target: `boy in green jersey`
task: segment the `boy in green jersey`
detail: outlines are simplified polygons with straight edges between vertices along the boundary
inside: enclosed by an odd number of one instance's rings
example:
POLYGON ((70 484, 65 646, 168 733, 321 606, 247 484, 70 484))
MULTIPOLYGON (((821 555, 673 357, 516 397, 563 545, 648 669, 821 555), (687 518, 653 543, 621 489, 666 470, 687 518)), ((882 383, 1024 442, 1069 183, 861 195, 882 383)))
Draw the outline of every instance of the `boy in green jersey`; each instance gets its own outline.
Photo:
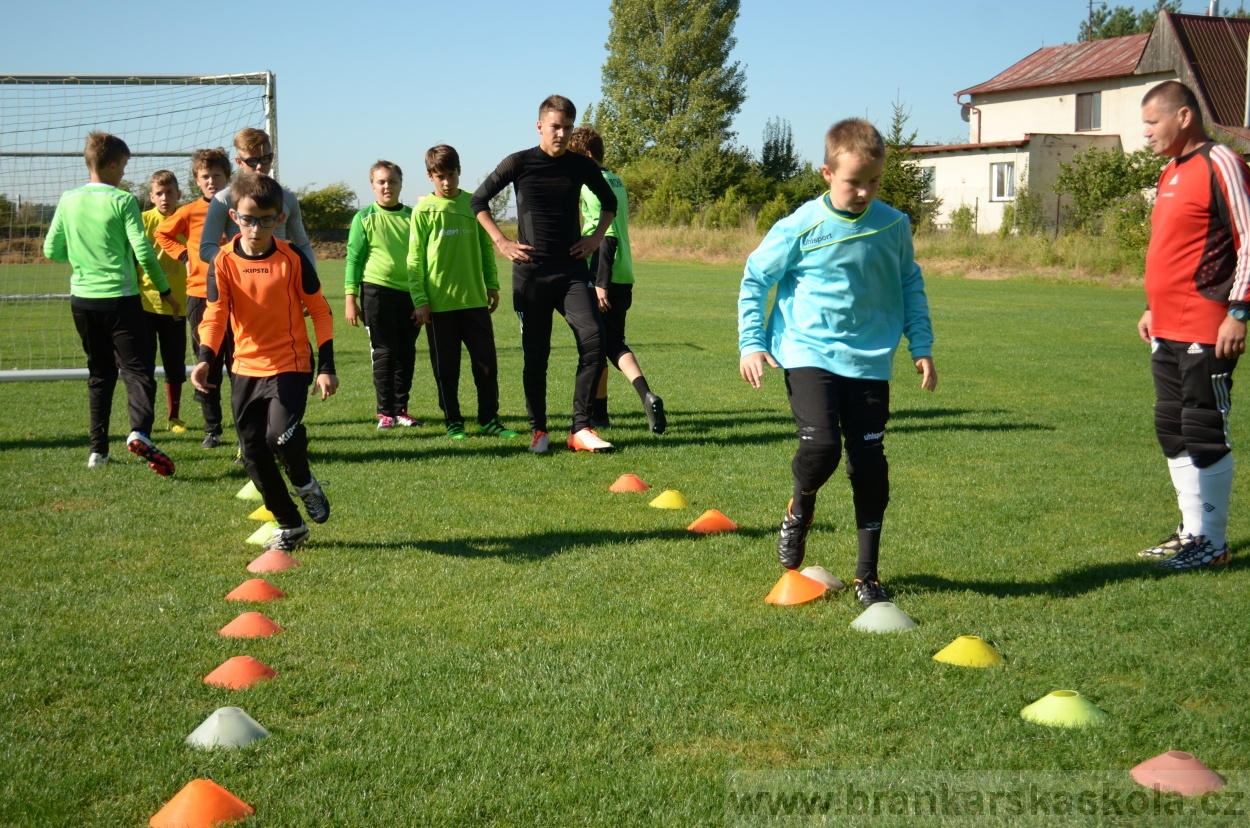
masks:
MULTIPOLYGON (((158 354, 165 371, 168 427, 172 433, 185 433, 186 427, 180 416, 181 391, 186 378, 185 356, 187 341, 186 316, 172 314, 161 302, 158 290, 146 272, 140 270, 140 293, 148 329, 147 340, 150 360, 154 366, 158 354)), ((176 175, 168 170, 159 170, 150 177, 150 198, 154 207, 141 213, 145 234, 156 250, 158 258, 174 297, 180 305, 185 307, 186 289, 186 265, 155 245, 155 231, 164 219, 176 212, 181 194, 176 175)))
POLYGON ((412 208, 401 204, 402 169, 392 162, 379 159, 370 169, 371 185, 377 200, 354 215, 349 232, 345 277, 345 316, 350 325, 357 326, 362 315, 369 338, 376 398, 377 429, 422 425, 407 412, 415 364, 415 349, 420 327, 414 320, 407 261, 412 208))
POLYGON ((470 204, 470 194, 459 188, 460 160, 455 148, 440 144, 427 151, 425 158, 428 175, 436 190, 420 200, 413 211, 408 256, 414 322, 429 325, 430 358, 449 438, 464 439, 466 434, 458 397, 462 344, 468 351, 478 399, 477 418, 481 435, 513 438, 519 436, 498 421, 497 358, 491 316, 499 304, 499 287, 492 240, 478 223, 470 204))
POLYGON ((135 264, 136 258, 150 276, 162 302, 176 316, 182 309, 173 295, 155 252, 144 233, 139 204, 132 195, 118 188, 131 154, 124 141, 108 133, 97 131, 88 134, 84 155, 91 183, 62 194, 45 237, 44 254, 48 260, 71 263, 71 311, 87 357, 90 424, 89 468, 102 467, 109 462, 108 433, 113 394, 119 374, 126 386, 131 429, 126 446, 163 477, 174 474, 174 463, 150 441, 154 417, 155 382, 146 347, 146 331, 135 264))
MULTIPOLYGON (((603 316, 607 336, 605 354, 632 385, 642 401, 650 430, 656 434, 664 434, 667 424, 663 400, 652 392, 625 337, 626 313, 631 308, 634 279, 628 231, 628 209, 626 189, 620 177, 603 168, 603 177, 616 196, 618 204, 615 216, 600 247, 590 258, 590 271, 594 279, 599 308, 603 316)), ((571 132, 569 151, 589 156, 602 168, 604 157, 604 142, 599 133, 591 127, 580 127, 571 132)), ((608 371, 605 367, 599 379, 590 421, 591 427, 608 427, 610 423, 607 407, 608 387, 608 371)), ((589 236, 598 224, 601 207, 600 201, 588 187, 581 189, 582 233, 589 236)))

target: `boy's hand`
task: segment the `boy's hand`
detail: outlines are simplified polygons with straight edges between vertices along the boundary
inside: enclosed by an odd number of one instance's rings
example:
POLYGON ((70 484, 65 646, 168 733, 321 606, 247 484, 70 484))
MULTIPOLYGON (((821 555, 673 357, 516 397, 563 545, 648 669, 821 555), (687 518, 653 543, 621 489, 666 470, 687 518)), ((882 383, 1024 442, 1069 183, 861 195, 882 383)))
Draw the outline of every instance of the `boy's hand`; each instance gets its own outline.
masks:
POLYGON ((208 393, 210 389, 218 387, 207 382, 207 378, 209 369, 209 363, 205 362, 199 362, 192 370, 190 376, 190 380, 194 388, 203 393, 208 393))
POLYGON ((611 306, 607 299, 608 293, 607 289, 596 286, 595 289, 599 308, 601 312, 609 311, 611 306))
POLYGON ((345 300, 345 317, 349 324, 354 327, 358 326, 360 311, 356 295, 348 294, 345 300))
POLYGON ((420 327, 426 324, 430 321, 430 304, 426 304, 414 308, 411 317, 413 321, 414 327, 420 327))
POLYGON ((932 357, 919 357, 914 362, 918 374, 922 375, 921 389, 929 391, 935 391, 938 379, 934 363, 932 357))
POLYGON ((502 256, 514 262, 528 262, 532 261, 527 252, 535 249, 532 247, 504 237, 494 241, 495 246, 502 256))
POLYGON ((1146 310, 1141 317, 1137 325, 1137 329, 1140 337, 1143 341, 1149 343, 1151 342, 1150 327, 1152 319, 1152 315, 1150 310, 1146 310))
POLYGON ((570 252, 573 257, 578 260, 587 260, 600 246, 603 238, 599 236, 589 236, 583 237, 570 248, 570 252))
POLYGON ((753 388, 759 388, 764 374, 765 364, 774 368, 781 368, 769 352, 761 351, 745 355, 740 360, 740 373, 743 379, 749 383, 753 388))
POLYGON ((339 385, 339 382, 335 374, 318 374, 315 380, 314 386, 309 393, 314 394, 319 394, 322 401, 335 394, 339 385))
POLYGON ((166 296, 162 296, 161 299, 162 304, 169 308, 175 318, 179 318, 181 315, 181 308, 176 298, 171 294, 166 296))
POLYGON ((500 294, 498 290, 494 289, 487 289, 488 304, 489 312, 493 314, 496 310, 499 304, 500 298, 500 294))

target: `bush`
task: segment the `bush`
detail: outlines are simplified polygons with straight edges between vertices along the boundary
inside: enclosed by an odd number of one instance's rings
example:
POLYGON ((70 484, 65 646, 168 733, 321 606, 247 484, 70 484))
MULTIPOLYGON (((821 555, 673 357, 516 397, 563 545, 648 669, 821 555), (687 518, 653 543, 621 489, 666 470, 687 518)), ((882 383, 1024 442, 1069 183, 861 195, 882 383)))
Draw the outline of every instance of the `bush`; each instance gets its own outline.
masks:
POLYGON ((965 204, 962 204, 950 214, 952 232, 958 235, 972 235, 975 231, 974 223, 975 217, 972 208, 965 204))
POLYGON ((758 232, 765 233, 778 221, 792 212, 789 204, 783 196, 779 195, 763 205, 757 217, 755 226, 758 232))
POLYGON ((736 229, 742 226, 747 215, 747 207, 745 199, 738 195, 737 189, 731 185, 725 192, 722 198, 707 207, 703 214, 702 226, 708 229, 736 229))
POLYGON ((1013 235, 1015 220, 1015 204, 1006 204, 1003 209, 1002 222, 998 231, 998 235, 1003 238, 1013 235))
POLYGON ((1045 219, 1043 215, 1042 194, 1022 184, 1017 186, 1016 197, 1013 207, 1015 226, 1019 235, 1036 235, 1044 229, 1045 219))
POLYGON ((1145 196, 1138 192, 1119 198, 1105 211, 1102 222, 1104 233, 1112 238, 1121 249, 1145 251, 1149 244, 1151 233, 1151 213, 1153 205, 1145 196))
POLYGON ((1128 155, 1118 148, 1107 150, 1091 147, 1073 157, 1071 164, 1060 164, 1060 172, 1054 186, 1057 193, 1068 196, 1072 205, 1069 222, 1073 228, 1096 234, 1102 231, 1102 220, 1108 208, 1119 199, 1156 186, 1159 174, 1168 159, 1155 155, 1147 146, 1128 155))
POLYGON ((296 191, 304 226, 311 230, 343 229, 349 227, 356 210, 357 195, 346 182, 336 182, 318 190, 312 190, 310 185, 296 191))

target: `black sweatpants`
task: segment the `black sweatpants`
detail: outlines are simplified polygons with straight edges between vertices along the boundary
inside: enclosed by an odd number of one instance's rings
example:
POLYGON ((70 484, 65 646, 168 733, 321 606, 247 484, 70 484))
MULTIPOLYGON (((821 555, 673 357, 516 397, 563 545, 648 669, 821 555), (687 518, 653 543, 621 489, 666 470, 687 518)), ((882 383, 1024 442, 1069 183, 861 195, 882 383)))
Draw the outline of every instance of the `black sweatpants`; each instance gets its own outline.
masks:
POLYGON ((370 341, 377 414, 393 417, 407 410, 415 365, 415 350, 420 328, 413 325, 412 316, 414 306, 409 292, 365 282, 361 287, 361 299, 365 325, 370 341))
POLYGON ((559 312, 573 331, 579 355, 575 378, 572 427, 573 432, 589 427, 590 412, 599 376, 605 366, 604 347, 606 336, 593 285, 583 261, 556 268, 545 264, 513 263, 513 288, 514 308, 520 320, 524 363, 523 382, 531 430, 548 432, 546 396, 553 312, 559 312))
POLYGON ((786 370, 785 375, 788 396, 798 429, 799 447, 792 461, 795 501, 802 496, 813 498, 839 465, 845 444, 847 474, 851 482, 857 528, 861 534, 859 569, 856 578, 876 580, 876 538, 866 548, 863 533, 869 532, 879 534, 889 499, 888 463, 884 451, 883 441, 889 416, 889 383, 884 380, 847 378, 819 368, 807 367, 786 370))
POLYGON ((1214 346, 1156 338, 1152 340, 1151 368, 1156 392, 1155 415, 1156 435, 1165 456, 1171 459, 1187 451, 1198 468, 1208 468, 1230 452, 1227 418, 1231 405, 1232 376, 1238 358, 1216 359, 1214 346))
MULTIPOLYGON (((193 398, 200 402, 205 423, 205 433, 221 435, 223 428, 223 417, 221 401, 221 387, 223 372, 229 375, 233 359, 233 335, 231 326, 227 323, 221 349, 216 358, 209 366, 207 382, 213 386, 207 392, 195 391, 193 398)), ((208 302, 206 298, 189 296, 187 298, 187 317, 190 328, 192 352, 198 356, 201 343, 199 329, 208 302)), ((233 394, 234 376, 230 374, 233 394)))
POLYGON ((91 453, 109 454, 108 437, 113 396, 119 373, 126 387, 130 430, 150 434, 153 426, 155 392, 154 367, 148 356, 146 324, 140 298, 136 296, 99 300, 71 298, 71 313, 87 358, 89 410, 89 440, 91 453))
POLYGON ((172 385, 180 385, 186 381, 187 322, 185 317, 177 317, 145 311, 144 316, 146 321, 148 334, 147 339, 149 358, 154 366, 158 355, 165 372, 165 383, 172 385))
POLYGON ((244 465, 252 481, 263 496, 264 503, 282 528, 296 528, 303 523, 298 508, 289 495, 276 461, 281 462, 291 483, 296 486, 305 486, 312 480, 307 457, 307 435, 302 421, 313 376, 307 373, 286 372, 264 377, 233 375, 231 393, 232 407, 244 465))
POLYGON ((605 357, 619 370, 619 361, 623 356, 632 352, 626 341, 625 329, 627 312, 632 306, 632 284, 622 284, 612 283, 607 287, 609 308, 603 315, 606 337, 605 357))
POLYGON ((498 413, 498 391, 497 357, 490 311, 485 307, 431 313, 428 338, 431 365, 438 389, 439 405, 447 423, 463 421, 458 396, 461 362, 461 345, 468 351, 473 379, 477 393, 477 418, 479 425, 484 425, 495 419, 498 413))

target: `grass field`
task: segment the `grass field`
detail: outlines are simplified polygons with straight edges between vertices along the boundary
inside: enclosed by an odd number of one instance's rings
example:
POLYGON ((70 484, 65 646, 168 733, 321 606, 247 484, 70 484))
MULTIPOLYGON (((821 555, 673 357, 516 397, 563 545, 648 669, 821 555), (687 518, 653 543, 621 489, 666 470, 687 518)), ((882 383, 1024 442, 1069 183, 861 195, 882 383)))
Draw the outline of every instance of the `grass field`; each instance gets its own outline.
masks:
MULTIPOLYGON (((342 393, 308 412, 313 469, 326 483, 335 513, 299 555, 304 567, 269 577, 290 596, 265 607, 230 605, 221 597, 247 577, 251 505, 231 497, 244 481, 230 451, 201 452, 198 433, 155 435, 179 465, 175 479, 160 479, 124 453, 124 393, 116 395, 114 467, 88 473, 83 383, 0 384, 0 538, 0 826, 141 825, 193 777, 211 777, 257 809, 249 826, 509 825, 716 825, 725 823, 727 777, 741 771, 976 769, 1121 772, 1167 749, 1189 750, 1224 772, 1250 766, 1250 620, 1246 485, 1234 495, 1231 568, 1161 577, 1134 553, 1173 529, 1176 505, 1153 435, 1147 349, 1135 336, 1140 290, 931 278, 940 387, 930 396, 900 358, 888 443, 893 489, 883 542, 882 579, 920 628, 908 634, 875 637, 847 629, 859 610, 852 596, 785 609, 762 602, 778 575, 774 534, 788 495, 793 429, 779 372, 754 392, 736 377, 736 267, 642 264, 630 340, 671 417, 668 435, 648 437, 633 391, 613 375, 614 455, 528 455, 524 441, 443 438, 422 338, 413 411, 432 424, 412 430, 375 431, 365 334, 336 318, 342 393), (274 735, 241 751, 196 752, 182 741, 217 706, 240 705, 274 735), (1020 708, 1059 687, 1081 691, 1111 715, 1102 729, 1061 731, 1022 722, 1020 708), (932 662, 931 655, 961 633, 984 636, 1005 655, 1004 668, 973 671, 932 662), (261 659, 281 676, 243 692, 218 691, 200 680, 223 660, 242 653, 261 659), (693 507, 679 512, 649 509, 647 496, 609 494, 608 485, 625 471, 687 495, 693 507), (240 643, 216 633, 240 611, 260 608, 286 630, 271 639, 240 643), (694 538, 683 527, 706 508, 718 508, 743 527, 735 534, 694 538)), ((852 578, 855 538, 848 484, 839 472, 821 497, 807 560, 852 578)), ((511 315, 497 314, 504 422, 523 425, 519 338, 511 315)), ((551 411, 567 413, 575 351, 569 333, 556 330, 551 411)), ((326 284, 341 286, 341 263, 325 264, 326 284)), ((1234 416, 1234 440, 1250 438, 1245 416, 1234 416)))

